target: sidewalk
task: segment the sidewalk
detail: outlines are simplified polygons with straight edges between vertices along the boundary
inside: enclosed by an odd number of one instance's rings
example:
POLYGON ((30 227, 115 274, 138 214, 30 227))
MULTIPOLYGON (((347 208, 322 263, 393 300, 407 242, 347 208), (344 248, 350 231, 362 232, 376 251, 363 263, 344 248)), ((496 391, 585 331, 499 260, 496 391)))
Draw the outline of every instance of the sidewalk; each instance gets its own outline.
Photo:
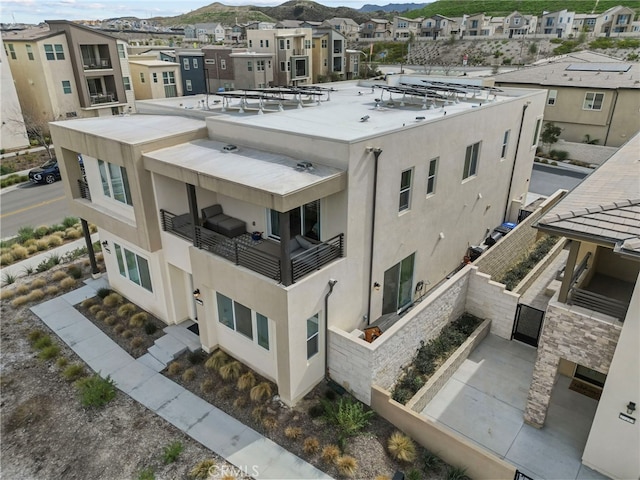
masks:
POLYGON ((144 361, 134 359, 78 311, 73 306, 95 295, 97 290, 109 286, 105 277, 99 279, 85 281, 85 286, 31 308, 38 317, 95 371, 105 377, 109 374, 119 389, 237 467, 260 479, 331 479, 327 475, 288 451, 162 375, 144 361))

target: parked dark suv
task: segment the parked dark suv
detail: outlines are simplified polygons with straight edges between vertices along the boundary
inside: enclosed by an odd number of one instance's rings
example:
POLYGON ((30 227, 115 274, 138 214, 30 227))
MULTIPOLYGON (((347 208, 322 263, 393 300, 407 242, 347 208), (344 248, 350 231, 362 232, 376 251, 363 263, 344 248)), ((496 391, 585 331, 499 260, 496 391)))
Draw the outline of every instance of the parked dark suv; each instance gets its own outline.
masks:
POLYGON ((60 171, 58 165, 57 159, 51 159, 46 162, 40 167, 33 169, 29 172, 28 176, 31 181, 35 183, 42 183, 51 184, 58 180, 61 180, 61 176, 60 171))

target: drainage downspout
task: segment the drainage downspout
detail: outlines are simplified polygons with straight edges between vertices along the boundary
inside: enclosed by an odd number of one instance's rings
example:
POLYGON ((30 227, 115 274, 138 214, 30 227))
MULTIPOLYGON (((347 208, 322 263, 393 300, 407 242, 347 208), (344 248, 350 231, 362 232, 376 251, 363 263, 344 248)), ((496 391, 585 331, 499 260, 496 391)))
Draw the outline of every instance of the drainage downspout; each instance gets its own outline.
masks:
POLYGON ((608 126, 603 145, 606 146, 607 144, 610 132, 613 119, 613 115, 614 115, 618 97, 618 90, 617 90, 613 93, 615 93, 615 97, 611 111, 611 113, 608 120, 608 126))
POLYGON ((525 113, 528 107, 530 102, 528 102, 523 105, 522 110, 521 121, 519 129, 516 147, 510 178, 509 185, 507 192, 507 196, 503 218, 503 222, 507 222, 507 217, 511 196, 511 192, 516 163, 519 150, 520 142, 523 128, 525 113))
POLYGON ((338 281, 334 279, 330 279, 328 283, 329 290, 325 296, 324 302, 325 320, 325 336, 324 340, 325 346, 325 380, 330 380, 329 365, 328 332, 329 317, 328 312, 328 301, 329 297, 332 293, 335 285, 338 281))
POLYGON ((374 163, 373 196, 372 203, 372 214, 371 231, 370 252, 369 277, 368 287, 369 291, 368 296, 367 325, 370 325, 371 311, 373 272, 373 259, 374 251, 375 229, 376 212, 377 190, 378 164, 379 157, 383 150, 379 148, 374 148, 373 151, 375 160, 374 163))

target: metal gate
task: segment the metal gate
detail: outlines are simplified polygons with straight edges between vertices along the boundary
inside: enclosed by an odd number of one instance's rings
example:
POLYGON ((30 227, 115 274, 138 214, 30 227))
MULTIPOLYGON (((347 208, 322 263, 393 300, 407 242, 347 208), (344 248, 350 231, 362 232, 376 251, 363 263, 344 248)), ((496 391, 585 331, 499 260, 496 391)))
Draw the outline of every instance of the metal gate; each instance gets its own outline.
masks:
POLYGON ((536 347, 538 346, 538 342, 542 327, 545 311, 537 309, 524 304, 518 304, 517 306, 512 334, 511 338, 536 347))

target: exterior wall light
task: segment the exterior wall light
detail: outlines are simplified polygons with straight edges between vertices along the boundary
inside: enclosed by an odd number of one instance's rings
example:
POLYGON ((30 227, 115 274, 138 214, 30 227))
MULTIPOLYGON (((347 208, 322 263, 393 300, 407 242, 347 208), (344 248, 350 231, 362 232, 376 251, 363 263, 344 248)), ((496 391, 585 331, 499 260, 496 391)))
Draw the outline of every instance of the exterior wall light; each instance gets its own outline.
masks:
POLYGON ((377 291, 379 291, 381 286, 378 282, 375 282, 373 285, 374 289, 377 291))
POLYGON ((627 404, 626 408, 627 412, 629 415, 633 415, 633 414, 636 409, 636 403, 631 401, 627 404))
POLYGON ((101 242, 101 243, 103 250, 110 254, 111 253, 108 242, 109 241, 105 240, 101 242))
POLYGON ((200 305, 203 305, 203 301, 200 297, 201 294, 199 289, 195 289, 193 292, 193 296, 195 300, 196 303, 200 305))

